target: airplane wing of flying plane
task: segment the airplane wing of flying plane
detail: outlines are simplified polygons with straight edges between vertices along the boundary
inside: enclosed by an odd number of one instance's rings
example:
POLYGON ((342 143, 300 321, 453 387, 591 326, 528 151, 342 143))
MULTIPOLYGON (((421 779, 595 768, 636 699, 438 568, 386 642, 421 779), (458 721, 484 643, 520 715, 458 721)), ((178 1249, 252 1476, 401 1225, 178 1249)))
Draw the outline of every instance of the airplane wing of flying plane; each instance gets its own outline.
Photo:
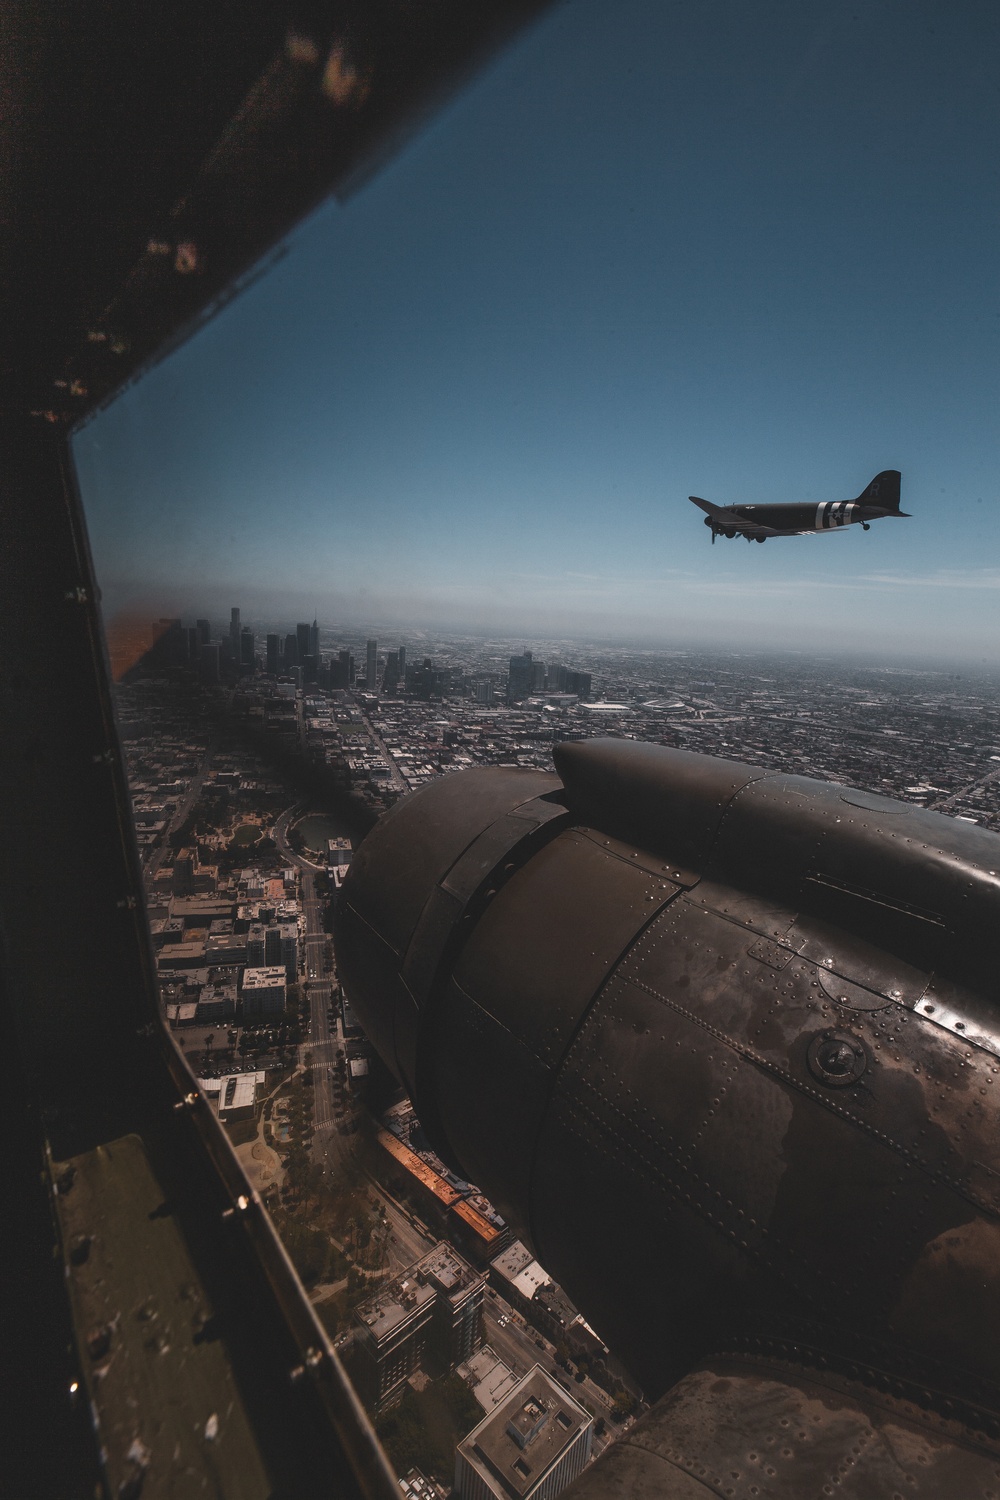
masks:
POLYGON ((856 500, 815 504, 804 502, 761 504, 743 504, 725 507, 717 506, 699 497, 689 496, 690 501, 706 512, 705 525, 710 527, 713 545, 718 534, 729 538, 742 535, 749 541, 763 542, 769 537, 784 535, 810 535, 858 524, 868 531, 872 520, 891 516, 904 517, 908 514, 900 510, 900 471, 888 470, 877 475, 856 500))

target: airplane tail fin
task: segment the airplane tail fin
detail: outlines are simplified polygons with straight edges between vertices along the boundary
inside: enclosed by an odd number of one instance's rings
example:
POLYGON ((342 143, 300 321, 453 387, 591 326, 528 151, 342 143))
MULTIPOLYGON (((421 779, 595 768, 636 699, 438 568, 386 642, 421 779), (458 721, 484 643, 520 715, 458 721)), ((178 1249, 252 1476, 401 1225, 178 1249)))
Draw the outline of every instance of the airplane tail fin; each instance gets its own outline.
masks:
POLYGON ((894 470, 887 470, 879 473, 869 484, 859 497, 857 503, 871 505, 890 511, 900 512, 900 496, 901 472, 894 470))

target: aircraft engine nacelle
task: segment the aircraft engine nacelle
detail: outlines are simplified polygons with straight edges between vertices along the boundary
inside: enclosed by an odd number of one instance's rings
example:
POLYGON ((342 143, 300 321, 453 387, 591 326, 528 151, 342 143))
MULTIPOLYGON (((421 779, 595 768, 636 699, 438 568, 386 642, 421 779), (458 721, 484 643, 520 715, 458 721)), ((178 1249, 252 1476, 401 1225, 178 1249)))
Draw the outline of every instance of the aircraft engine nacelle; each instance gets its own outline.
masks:
POLYGON ((945 1402, 981 1432, 997 1434, 1000 1286, 1000 835, 884 797, 710 757, 625 741, 597 740, 556 746, 557 776, 506 768, 470 770, 431 782, 389 811, 361 844, 338 902, 336 954, 343 987, 377 1049, 407 1088, 434 1147, 487 1193, 599 1332, 655 1395, 711 1355, 743 1352, 836 1370, 931 1405, 945 1402))

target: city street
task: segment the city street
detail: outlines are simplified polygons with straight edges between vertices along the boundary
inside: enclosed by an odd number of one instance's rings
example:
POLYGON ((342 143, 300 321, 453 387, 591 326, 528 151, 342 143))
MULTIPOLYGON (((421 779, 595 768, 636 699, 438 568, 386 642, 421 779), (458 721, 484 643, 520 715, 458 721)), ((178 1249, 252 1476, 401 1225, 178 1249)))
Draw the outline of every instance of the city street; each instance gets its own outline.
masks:
POLYGON ((335 1125, 335 1120, 331 1068, 338 1049, 335 1036, 331 1035, 328 1013, 330 986, 327 981, 309 981, 306 986, 310 1007, 309 1041, 302 1046, 303 1053, 308 1051, 312 1056, 315 1101, 313 1123, 315 1132, 329 1132, 335 1125))
POLYGON ((197 801, 211 765, 217 746, 217 737, 213 736, 206 749, 198 770, 189 787, 168 823, 158 845, 149 856, 145 866, 148 879, 156 875, 168 852, 172 852, 169 843, 169 837, 182 826, 197 801))
POLYGON ((503 1298, 487 1289, 484 1301, 484 1320, 483 1341, 519 1376, 537 1363, 556 1380, 563 1382, 574 1397, 586 1400, 597 1416, 609 1416, 614 1404, 609 1394, 589 1378, 579 1383, 555 1362, 553 1346, 532 1328, 524 1325, 503 1298), (500 1318, 506 1318, 507 1322, 501 1325, 500 1318))

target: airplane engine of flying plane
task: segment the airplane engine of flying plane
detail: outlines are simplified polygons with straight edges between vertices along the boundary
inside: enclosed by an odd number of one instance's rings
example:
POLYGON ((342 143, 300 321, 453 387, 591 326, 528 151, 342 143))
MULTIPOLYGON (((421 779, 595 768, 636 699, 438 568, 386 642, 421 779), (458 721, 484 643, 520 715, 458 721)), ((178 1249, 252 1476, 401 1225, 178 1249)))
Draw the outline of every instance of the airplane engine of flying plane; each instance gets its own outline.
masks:
POLYGON ((1000 1024, 995 993, 1000 925, 1000 836, 866 791, 647 744, 597 739, 556 746, 557 776, 511 768, 476 769, 440 779, 410 795, 383 817, 358 849, 337 910, 337 961, 345 991, 382 1057, 407 1088, 434 1148, 484 1190, 659 1404, 580 1481, 573 1495, 1000 1495, 1000 1024))
POLYGON ((690 501, 707 513, 704 524, 710 528, 713 545, 718 534, 731 539, 739 534, 761 543, 774 536, 787 535, 809 535, 857 524, 867 531, 872 520, 888 517, 908 517, 900 508, 900 471, 886 470, 877 475, 856 500, 815 504, 802 502, 767 504, 748 504, 720 507, 696 496, 689 496, 690 501))

